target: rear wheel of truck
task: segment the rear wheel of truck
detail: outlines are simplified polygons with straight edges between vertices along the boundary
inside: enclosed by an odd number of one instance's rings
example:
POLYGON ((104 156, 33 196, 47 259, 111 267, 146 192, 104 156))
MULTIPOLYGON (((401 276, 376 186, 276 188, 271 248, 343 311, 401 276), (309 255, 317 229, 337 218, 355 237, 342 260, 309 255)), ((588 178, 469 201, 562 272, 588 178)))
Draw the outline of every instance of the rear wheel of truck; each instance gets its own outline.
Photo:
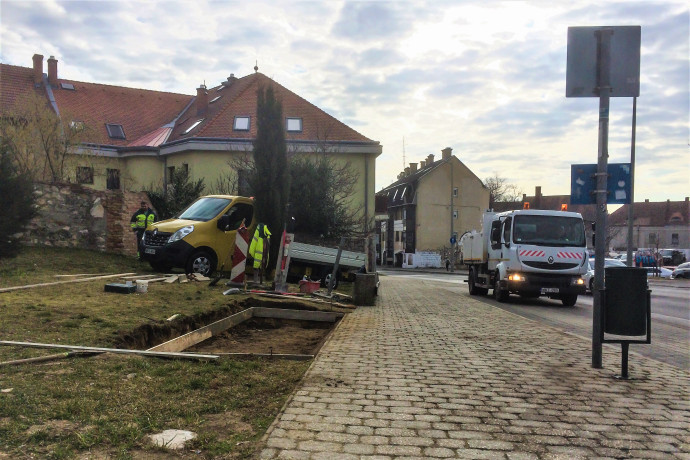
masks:
POLYGON ((565 306, 570 307, 574 306, 577 300, 578 296, 577 294, 573 294, 569 295, 563 295, 561 298, 562 304, 565 306))
POLYGON ((188 260, 186 266, 186 273, 198 273, 205 276, 208 276, 212 274, 216 265, 215 257, 205 250, 195 251, 188 260))
MULTIPOLYGON (((332 277, 332 273, 328 273, 325 277, 324 280, 326 289, 327 288, 328 288, 332 277)), ((332 289, 336 289, 338 285, 338 277, 336 276, 333 283, 332 289)))
POLYGON ((497 301, 502 303, 507 301, 507 300, 509 296, 509 292, 505 290, 503 290, 500 286, 500 280, 497 278, 495 281, 494 287, 493 291, 494 297, 497 301))
POLYGON ((469 295, 485 295, 488 293, 488 289, 479 287, 476 285, 477 275, 475 269, 470 268, 468 275, 468 279, 469 295))

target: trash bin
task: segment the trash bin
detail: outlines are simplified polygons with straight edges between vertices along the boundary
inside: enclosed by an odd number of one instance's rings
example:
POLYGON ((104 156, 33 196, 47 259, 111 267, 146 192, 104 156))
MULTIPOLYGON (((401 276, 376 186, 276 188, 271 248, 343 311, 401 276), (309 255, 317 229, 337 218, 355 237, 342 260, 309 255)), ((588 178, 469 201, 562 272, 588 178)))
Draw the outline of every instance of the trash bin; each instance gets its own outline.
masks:
POLYGON ((626 336, 638 336, 645 335, 649 326, 647 322, 648 298, 647 271, 643 268, 615 267, 605 268, 605 298, 603 315, 604 319, 604 333, 626 336))
POLYGON ((375 304, 376 286, 376 273, 357 273, 356 276, 353 292, 353 301, 355 305, 362 306, 370 306, 375 304))

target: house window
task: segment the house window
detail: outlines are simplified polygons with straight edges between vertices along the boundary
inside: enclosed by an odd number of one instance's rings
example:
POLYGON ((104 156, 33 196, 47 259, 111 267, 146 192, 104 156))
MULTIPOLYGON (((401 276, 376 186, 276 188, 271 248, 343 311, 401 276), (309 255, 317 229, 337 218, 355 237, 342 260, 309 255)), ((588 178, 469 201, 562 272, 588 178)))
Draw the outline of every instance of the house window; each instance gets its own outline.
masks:
POLYGON ((63 83, 60 83, 61 88, 66 90, 70 90, 74 91, 75 89, 74 85, 71 83, 61 82, 63 83))
POLYGON ((93 167, 77 167, 77 183, 82 184, 93 184, 93 167))
POLYGON ((186 173, 188 174, 189 172, 189 165, 187 163, 183 163, 182 166, 182 170, 186 173))
POLYGON ((112 139, 126 139, 126 137, 123 128, 121 124, 106 124, 106 128, 109 136, 112 139))
POLYGON ((453 189, 453 197, 458 197, 458 189, 459 188, 455 187, 453 189))
POLYGON ((120 169, 107 169, 107 181, 106 185, 108 190, 120 190, 120 169))
POLYGON ((171 182, 175 172, 175 166, 169 166, 168 168, 167 166, 168 176, 168 180, 171 182))
POLYGON ((249 131, 250 129, 250 117, 246 116, 236 116, 234 119, 233 130, 236 131, 249 131))
POLYGON ((302 119, 300 118, 287 118, 286 121, 286 130, 289 132, 302 132, 302 119))
POLYGON ((183 134, 187 134, 189 133, 200 124, 204 121, 204 119, 200 119, 196 121, 193 124, 183 132, 183 134))
POLYGON ((671 238, 671 242, 672 246, 678 246, 679 244, 679 234, 677 233, 672 233, 671 238))
POLYGON ((397 232, 396 230, 395 235, 395 240, 396 242, 400 242, 400 233, 402 232, 397 232))
POLYGON ((79 132, 83 131, 85 126, 83 121, 76 121, 74 120, 70 122, 70 127, 73 131, 78 132, 79 132))
POLYGON ((650 233, 648 238, 649 242, 649 245, 652 246, 656 244, 657 242, 657 235, 654 233, 650 233))
POLYGON ((403 209, 402 212, 402 219, 406 219, 407 217, 406 209, 403 209))

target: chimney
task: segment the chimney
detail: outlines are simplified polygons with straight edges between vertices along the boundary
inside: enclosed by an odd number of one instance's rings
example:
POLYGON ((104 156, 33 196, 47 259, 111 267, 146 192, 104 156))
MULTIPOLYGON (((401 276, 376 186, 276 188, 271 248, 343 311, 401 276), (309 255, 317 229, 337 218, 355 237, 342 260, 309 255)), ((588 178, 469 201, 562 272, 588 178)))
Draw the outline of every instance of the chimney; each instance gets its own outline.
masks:
POLYGON ((434 156, 433 154, 429 154, 427 158, 427 165, 431 165, 434 161, 434 156))
POLYGON ((406 167, 404 171, 404 176, 406 177, 410 175, 410 167, 406 167))
POLYGON ((535 189, 535 209, 541 209, 541 199, 542 195, 541 192, 541 186, 536 186, 535 189))
POLYGON ((197 88, 196 105, 196 112, 197 116, 201 115, 207 111, 208 105, 208 94, 206 90, 206 85, 202 84, 197 88))
POLYGON ((50 85, 56 87, 58 83, 58 66, 57 68, 58 60, 53 56, 49 56, 51 57, 47 60, 48 66, 48 80, 50 85))
POLYGON ((43 55, 37 54, 33 54, 33 77, 35 86, 40 86, 42 82, 43 78, 43 55))
POLYGON ((523 193, 523 197, 522 200, 523 202, 527 201, 527 195, 523 193))
POLYGON ((444 160, 449 160, 452 154, 452 148, 448 147, 442 150, 442 159, 444 160))
POLYGON ((411 173, 415 173, 417 170, 417 163, 410 163, 410 169, 411 173))
POLYGON ((649 203, 649 199, 645 199, 645 203, 649 203))
POLYGON ((236 78, 232 72, 225 82, 222 82, 222 85, 225 87, 232 85, 237 79, 237 76, 236 78))
POLYGON ((425 160, 421 160, 420 163, 420 169, 423 169, 426 165, 426 164, 425 160))

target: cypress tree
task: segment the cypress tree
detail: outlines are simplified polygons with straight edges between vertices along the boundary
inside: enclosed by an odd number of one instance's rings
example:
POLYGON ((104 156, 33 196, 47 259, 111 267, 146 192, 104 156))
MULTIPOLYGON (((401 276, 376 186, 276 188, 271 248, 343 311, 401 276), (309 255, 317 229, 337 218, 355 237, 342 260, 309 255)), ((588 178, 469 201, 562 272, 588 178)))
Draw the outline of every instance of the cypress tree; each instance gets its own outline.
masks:
POLYGON ((12 154, 5 141, 0 140, 0 198, 0 247, 0 259, 14 257, 19 253, 20 243, 19 239, 16 235, 22 232, 36 214, 35 203, 32 181, 28 173, 18 173, 12 154))
POLYGON ((257 104, 257 135, 253 143, 254 173, 250 180, 255 199, 255 209, 257 221, 266 224, 272 234, 268 267, 273 267, 276 262, 282 232, 285 221, 289 190, 289 171, 287 159, 287 147, 283 125, 282 102, 277 99, 272 86, 258 88, 257 104))

